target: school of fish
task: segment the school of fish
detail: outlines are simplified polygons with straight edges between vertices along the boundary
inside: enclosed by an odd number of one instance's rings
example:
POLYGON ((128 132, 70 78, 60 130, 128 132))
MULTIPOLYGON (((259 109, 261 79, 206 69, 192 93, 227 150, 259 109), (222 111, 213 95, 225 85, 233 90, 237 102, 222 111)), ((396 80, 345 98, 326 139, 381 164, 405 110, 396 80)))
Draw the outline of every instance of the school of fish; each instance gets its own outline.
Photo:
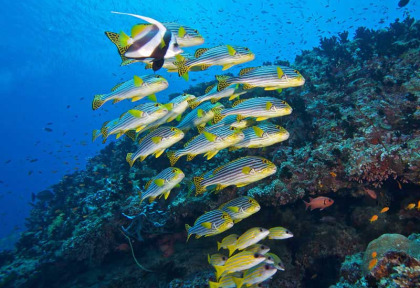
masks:
MULTIPOLYGON (((250 90, 256 88, 281 91, 286 88, 302 86, 306 81, 297 70, 284 66, 244 67, 237 76, 216 75, 216 82, 208 87, 203 95, 197 97, 189 94, 181 94, 167 103, 158 102, 156 93, 169 88, 169 82, 158 74, 138 75, 114 86, 110 92, 96 95, 92 102, 92 109, 96 110, 110 100, 114 104, 127 99, 133 102, 144 99, 151 101, 137 105, 116 118, 104 123, 100 129, 92 131, 93 141, 101 135, 104 143, 110 135, 116 135, 117 139, 124 135, 138 142, 138 149, 126 155, 126 160, 132 167, 138 159, 142 161, 152 154, 158 159, 165 151, 171 165, 151 178, 142 190, 137 189, 141 204, 147 198, 149 203, 162 196, 167 200, 172 189, 178 187, 185 178, 191 178, 180 169, 174 166, 183 155, 188 162, 200 155, 208 161, 224 149, 231 151, 241 149, 262 148, 277 144, 289 138, 289 131, 273 122, 279 117, 289 115, 294 111, 289 104, 277 97, 251 97, 250 90), (178 142, 183 141, 188 132, 195 128, 198 134, 184 142, 184 148, 167 150, 178 142), (227 107, 218 101, 225 98, 234 102, 227 107), (244 93, 250 97, 239 99, 244 93)), ((111 12, 120 15, 129 16, 147 22, 132 27, 129 35, 124 32, 104 32, 110 41, 116 46, 122 66, 141 62, 146 68, 155 71, 163 68, 170 72, 175 72, 186 80, 190 78, 189 73, 203 71, 215 66, 222 66, 222 70, 254 60, 255 55, 249 48, 230 44, 198 49, 192 55, 181 48, 204 44, 204 39, 196 29, 174 22, 161 22, 148 17, 129 13, 111 12)), ((218 250, 227 248, 229 257, 218 253, 207 257, 208 261, 216 270, 216 281, 209 281, 209 287, 256 287, 269 279, 279 270, 285 269, 281 259, 270 251, 269 246, 258 243, 265 239, 286 239, 294 236, 288 229, 281 227, 269 228, 253 227, 241 235, 232 234, 217 243, 218 250)), ((214 191, 219 192, 229 186, 243 187, 275 174, 277 166, 267 158, 256 156, 244 156, 220 165, 216 168, 192 177, 188 190, 198 195, 214 191)), ((191 226, 186 224, 187 242, 193 234, 196 238, 213 236, 222 233, 244 219, 258 212, 261 208, 256 199, 248 196, 239 196, 200 216, 191 226)), ((312 209, 321 207, 314 205, 312 209)))

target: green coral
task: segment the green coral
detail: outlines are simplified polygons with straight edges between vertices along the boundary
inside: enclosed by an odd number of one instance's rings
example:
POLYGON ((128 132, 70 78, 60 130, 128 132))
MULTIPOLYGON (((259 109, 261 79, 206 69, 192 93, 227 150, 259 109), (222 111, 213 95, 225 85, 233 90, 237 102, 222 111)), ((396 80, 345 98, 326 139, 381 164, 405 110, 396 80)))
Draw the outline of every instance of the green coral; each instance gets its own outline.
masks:
POLYGON ((47 233, 48 231, 48 237, 51 238, 58 227, 62 226, 64 222, 64 213, 62 213, 58 215, 48 227, 47 233))

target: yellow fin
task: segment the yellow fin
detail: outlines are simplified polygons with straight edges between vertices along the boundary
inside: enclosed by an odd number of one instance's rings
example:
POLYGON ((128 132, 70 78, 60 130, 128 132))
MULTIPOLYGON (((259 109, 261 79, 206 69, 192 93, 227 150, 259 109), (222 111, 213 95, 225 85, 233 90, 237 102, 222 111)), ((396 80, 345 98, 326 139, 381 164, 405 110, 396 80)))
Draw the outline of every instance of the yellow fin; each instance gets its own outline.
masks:
POLYGON ((223 273, 225 272, 226 268, 225 266, 221 266, 216 265, 212 266, 216 269, 216 279, 219 281, 220 278, 223 273))
POLYGON ((155 152, 155 158, 157 158, 161 156, 165 150, 166 149, 162 149, 155 152))
POLYGON ((124 132, 123 131, 118 133, 117 132, 116 139, 119 139, 123 134, 124 136, 124 132))
POLYGON ((202 54, 209 50, 209 48, 200 48, 196 50, 194 56, 196 58, 200 57, 202 54))
POLYGON ((187 157, 187 161, 190 161, 194 159, 196 155, 194 154, 188 154, 187 157))
POLYGON ((130 167, 132 167, 134 163, 135 159, 134 161, 132 158, 133 153, 128 153, 126 157, 126 161, 129 163, 130 167))
POLYGON ((217 86, 217 90, 218 92, 223 90, 230 85, 229 82, 229 78, 231 77, 224 75, 215 75, 217 82, 218 80, 217 86))
POLYGON ((185 228, 188 234, 186 242, 188 242, 189 239, 192 234, 188 232, 190 231, 188 230, 192 227, 191 226, 187 224, 185 224, 185 228))
POLYGON ((154 196, 150 197, 149 198, 149 203, 152 203, 156 198, 157 197, 152 197, 154 196))
POLYGON ((252 89, 256 87, 250 84, 245 83, 243 86, 243 89, 246 90, 252 89))
POLYGON ((220 150, 218 150, 214 151, 208 152, 204 155, 207 156, 207 160, 209 160, 213 158, 219 151, 220 150))
POLYGON ((154 182, 158 187, 162 187, 164 185, 165 181, 164 179, 155 179, 154 182))
POLYGON ((241 288, 243 286, 244 282, 244 278, 240 278, 234 277, 232 275, 232 279, 234 283, 236 286, 236 288, 241 288))
POLYGON ((103 94, 99 94, 94 96, 94 99, 92 103, 92 109, 95 110, 96 110, 104 104, 106 102, 101 98, 105 95, 103 94))
MULTIPOLYGON (((226 45, 226 46, 228 50, 228 54, 231 56, 233 56, 237 53, 235 49, 230 45, 226 45)), ((223 70, 225 70, 224 68, 223 70)))
MULTIPOLYGON (((174 105, 173 103, 169 103, 162 105, 169 111, 171 111, 173 109, 174 105)), ((171 121, 167 121, 170 122, 174 119, 172 117, 171 121)))
POLYGON ((168 191, 163 194, 165 199, 166 200, 167 200, 170 194, 170 190, 168 191))
POLYGON ((142 97, 138 96, 131 98, 131 101, 134 102, 142 99, 142 97))
POLYGON ((273 104, 269 101, 267 102, 266 103, 266 110, 268 110, 268 111, 272 108, 273 104))
POLYGON ((134 130, 129 130, 125 132, 125 135, 131 139, 131 140, 135 141, 136 139, 136 131, 134 130))
POLYGON ((241 115, 237 115, 236 120, 237 118, 237 122, 239 122, 245 118, 245 117, 241 115))
POLYGON ((181 26, 178 30, 178 37, 182 38, 186 35, 186 31, 184 27, 181 26))
POLYGON ((131 37, 134 38, 138 35, 146 28, 151 25, 149 24, 136 24, 138 25, 134 25, 131 30, 131 37))
POLYGON ((121 99, 117 99, 119 98, 113 100, 113 104, 115 104, 123 100, 121 99))
POLYGON ((160 44, 160 48, 164 48, 166 45, 164 38, 162 38, 160 44))
POLYGON ((267 91, 271 91, 276 90, 279 88, 277 87, 265 87, 264 90, 267 91))
POLYGON ((172 166, 177 162, 180 157, 176 155, 176 151, 168 151, 167 154, 167 158, 168 156, 171 166, 172 166))
POLYGON ((252 71, 258 67, 247 67, 249 68, 244 68, 240 70, 239 75, 241 76, 246 74, 252 71))
POLYGON ((137 133, 141 131, 146 127, 144 126, 140 126, 136 128, 135 132, 137 133))
POLYGON ((234 245, 229 245, 230 246, 227 246, 228 251, 229 249, 229 257, 233 254, 236 249, 236 246, 234 245))
POLYGON ((222 71, 226 70, 234 66, 236 64, 227 64, 222 66, 222 71))
POLYGON ((183 114, 180 114, 175 118, 178 122, 181 121, 182 115, 183 114))
POLYGON ((242 187, 246 186, 251 183, 240 183, 235 186, 239 188, 242 187))
POLYGON ((128 113, 130 113, 133 117, 140 118, 143 116, 144 112, 139 110, 133 109, 129 110, 128 113))
POLYGON ((252 169, 251 167, 247 166, 242 168, 242 173, 245 174, 250 174, 250 173, 252 169))
POLYGON ((211 133, 206 131, 203 131, 203 134, 208 141, 213 142, 217 139, 217 135, 211 133))
POLYGON ((129 44, 130 39, 131 39, 125 32, 121 31, 119 35, 119 46, 124 47, 128 46, 129 44))
POLYGON ((247 100, 248 99, 241 99, 236 101, 232 104, 232 108, 235 107, 240 104, 247 100))
POLYGON ((214 84, 209 86, 208 86, 205 91, 205 94, 207 94, 214 88, 216 84, 214 84))
POLYGON ((258 117, 257 116, 256 121, 263 121, 268 119, 268 117, 258 117))
POLYGON ((136 75, 133 77, 134 81, 134 85, 137 87, 141 86, 144 82, 139 76, 136 75))
POLYGON ((206 124, 200 124, 202 125, 198 125, 197 128, 198 132, 201 133, 204 131, 205 125, 206 124))
POLYGON ((281 79, 284 74, 283 70, 279 67, 277 67, 277 74, 279 79, 281 79))
POLYGON ((198 118, 202 118, 203 117, 205 112, 203 111, 205 110, 199 109, 198 108, 197 113, 198 118))
POLYGON ((235 206, 230 206, 226 208, 235 213, 238 213, 240 211, 239 207, 235 206))
MULTIPOLYGON (((152 142, 156 144, 160 143, 161 139, 162 141, 162 137, 160 136, 154 136, 156 137, 152 137, 151 140, 154 141, 152 142)), ((157 155, 156 159, 158 157, 157 155)))
POLYGON ((114 86, 111 90, 112 92, 116 90, 125 83, 128 81, 124 81, 126 82, 122 82, 114 86))
POLYGON ((207 229, 211 229, 212 227, 212 223, 210 222, 203 222, 205 223, 201 223, 201 227, 202 226, 207 229))
POLYGON ((155 94, 152 94, 146 97, 151 101, 156 102, 157 102, 157 99, 155 94))
POLYGON ((259 136, 257 137, 262 137, 264 133, 264 132, 261 128, 257 126, 253 126, 252 128, 253 128, 255 135, 259 136))
POLYGON ((279 94, 280 93, 282 92, 282 88, 280 88, 276 90, 279 94))

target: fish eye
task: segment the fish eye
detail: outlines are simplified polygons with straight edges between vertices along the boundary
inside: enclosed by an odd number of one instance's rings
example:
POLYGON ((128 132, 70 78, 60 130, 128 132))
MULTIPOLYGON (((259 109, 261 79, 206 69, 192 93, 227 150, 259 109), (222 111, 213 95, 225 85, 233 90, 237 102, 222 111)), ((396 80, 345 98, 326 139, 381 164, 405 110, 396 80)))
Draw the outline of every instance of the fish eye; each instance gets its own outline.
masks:
POLYGON ((254 202, 252 201, 254 200, 250 199, 249 198, 248 203, 252 204, 254 202))
POLYGON ((156 78, 161 78, 161 76, 160 75, 156 75, 156 78))
POLYGON ((249 51, 249 48, 245 48, 246 51, 249 51))
POLYGON ((161 105, 159 103, 155 103, 154 105, 155 107, 159 107, 161 105))
POLYGON ((254 256, 254 258, 259 258, 259 254, 257 253, 255 253, 254 256))
POLYGON ((195 33, 199 34, 198 30, 194 30, 195 33))
POLYGON ((172 170, 173 173, 176 173, 177 171, 176 167, 175 169, 172 170))
POLYGON ((177 128, 173 127, 169 130, 171 130, 173 132, 177 131, 177 128))
POLYGON ((269 164, 269 161, 266 159, 264 159, 263 162, 265 164, 269 164))
POLYGON ((284 231, 289 234, 290 234, 292 233, 288 230, 284 231))
POLYGON ((227 260, 227 258, 228 257, 224 256, 223 255, 222 260, 227 260))
POLYGON ((178 47, 180 45, 178 43, 174 43, 174 47, 178 47))
POLYGON ((269 270, 270 266, 269 265, 265 265, 265 269, 268 270, 269 270))
POLYGON ((281 101, 281 104, 286 104, 286 102, 285 101, 281 101))
POLYGON ((263 232, 263 229, 261 228, 258 230, 261 232, 263 232))

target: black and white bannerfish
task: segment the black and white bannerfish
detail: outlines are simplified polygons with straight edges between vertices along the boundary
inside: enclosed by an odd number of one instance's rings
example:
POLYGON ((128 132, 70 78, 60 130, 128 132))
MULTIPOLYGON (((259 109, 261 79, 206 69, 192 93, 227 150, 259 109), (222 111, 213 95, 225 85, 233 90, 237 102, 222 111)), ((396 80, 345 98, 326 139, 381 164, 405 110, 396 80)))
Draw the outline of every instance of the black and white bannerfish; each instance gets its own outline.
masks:
POLYGON ((179 44, 176 41, 176 37, 160 22, 152 18, 134 14, 117 12, 111 12, 117 14, 126 15, 141 19, 154 25, 137 25, 132 28, 132 38, 123 32, 118 36, 118 45, 114 42, 117 39, 112 38, 106 33, 107 36, 116 44, 120 54, 121 55, 129 59, 134 59, 141 60, 150 59, 153 64, 153 70, 156 71, 162 67, 165 58, 170 58, 183 52, 183 50, 179 48, 179 44))
POLYGON ((169 85, 166 79, 159 75, 155 74, 151 75, 137 76, 135 75, 132 79, 116 85, 112 88, 110 93, 104 94, 95 95, 92 104, 92 109, 95 110, 102 106, 106 102, 112 100, 114 104, 121 101, 126 99, 130 99, 134 102, 144 98, 144 97, 148 96, 149 100, 157 101, 155 93, 166 89, 169 85))
POLYGON ((229 151, 233 151, 242 148, 260 148, 270 146, 283 141, 287 140, 289 137, 289 132, 281 126, 277 125, 268 122, 266 123, 262 123, 242 130, 245 136, 243 140, 236 144, 232 145, 229 149, 229 151))
POLYGON ((220 100, 220 99, 229 97, 229 100, 232 100, 246 93, 246 91, 238 91, 238 85, 234 84, 221 91, 217 91, 217 87, 215 83, 206 88, 205 93, 205 94, 197 97, 193 100, 189 102, 189 106, 193 109, 203 102, 210 100, 211 103, 215 103, 220 100))
POLYGON ((251 61, 255 58, 255 54, 250 51, 248 47, 243 47, 227 45, 222 45, 211 48, 201 48, 197 49, 194 55, 195 59, 188 60, 184 59, 180 56, 175 57, 180 60, 174 63, 178 68, 178 74, 188 81, 188 72, 192 67, 196 66, 200 66, 204 70, 212 66, 223 66, 222 70, 228 69, 235 65, 240 64, 251 61))
POLYGON ((260 87, 264 88, 266 90, 277 90, 281 93, 281 89, 285 88, 302 86, 305 82, 305 80, 301 74, 296 70, 285 66, 281 66, 267 65, 269 66, 251 67, 241 69, 238 77, 231 77, 223 75, 217 75, 216 78, 218 82, 218 92, 233 84, 243 84, 243 89, 245 90, 260 87))
POLYGON ((136 106, 124 113, 118 118, 104 123, 100 131, 96 130, 93 131, 93 141, 102 133, 103 141, 104 144, 108 136, 113 134, 117 134, 117 139, 129 131, 135 132, 134 133, 140 131, 145 127, 151 123, 156 121, 161 118, 167 115, 172 106, 171 104, 167 104, 163 105, 159 103, 145 103, 136 106))
POLYGON ((242 132, 230 129, 228 126, 220 127, 209 132, 204 131, 200 134, 192 138, 185 144, 183 149, 178 150, 174 151, 169 151, 167 154, 172 166, 176 163, 180 157, 187 154, 187 161, 191 161, 196 155, 203 154, 209 160, 217 154, 221 150, 231 146, 241 141, 244 137, 242 132))
POLYGON ((171 191, 174 187, 179 186, 179 183, 184 179, 185 175, 181 169, 174 167, 169 167, 160 172, 160 173, 151 179, 149 181, 144 187, 145 191, 143 192, 139 191, 138 193, 140 198, 140 203, 144 201, 147 198, 149 198, 149 203, 153 202, 158 196, 164 196, 165 200, 168 198, 171 191))
POLYGON ((262 121, 270 118, 279 117, 291 114, 293 110, 289 104, 284 101, 277 98, 271 97, 257 97, 253 98, 245 99, 238 100, 233 103, 232 108, 227 108, 223 110, 215 112, 214 122, 216 123, 226 116, 231 115, 237 115, 237 120, 239 121, 248 117, 252 117, 256 118, 256 121, 262 121))
POLYGON ((153 131, 149 133, 139 141, 139 145, 137 151, 133 153, 128 153, 126 157, 126 161, 132 166, 139 157, 142 162, 148 155, 154 154, 157 159, 166 149, 179 141, 184 137, 184 133, 180 130, 174 127, 162 126, 153 131))
POLYGON ((209 102, 205 102, 200 105, 188 113, 181 121, 177 126, 180 130, 187 131, 192 128, 197 127, 200 133, 204 128, 207 122, 211 121, 215 117, 215 113, 223 109, 225 107, 221 103, 217 102, 218 103, 213 104, 209 102))

